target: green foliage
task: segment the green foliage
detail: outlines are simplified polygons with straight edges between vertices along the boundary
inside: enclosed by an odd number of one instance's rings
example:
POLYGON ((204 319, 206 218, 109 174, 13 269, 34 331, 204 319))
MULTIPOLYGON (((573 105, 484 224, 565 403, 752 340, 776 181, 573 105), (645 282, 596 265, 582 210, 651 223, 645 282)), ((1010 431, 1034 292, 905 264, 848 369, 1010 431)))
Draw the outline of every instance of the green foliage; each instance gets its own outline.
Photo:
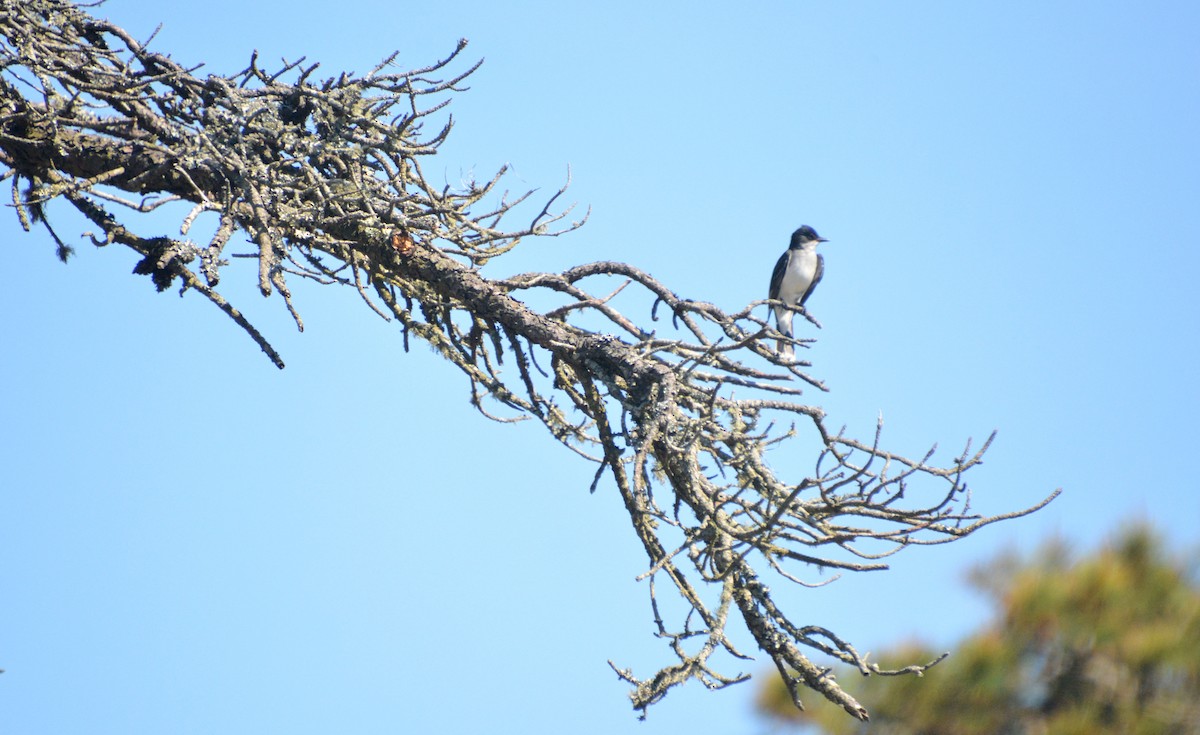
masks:
MULTIPOLYGON (((835 708, 817 702, 807 713, 794 710, 779 678, 773 676, 759 696, 760 711, 782 722, 802 723, 831 734, 884 733, 899 735, 1093 735, 1098 734, 1176 735, 1200 733, 1200 584, 1196 563, 1171 556, 1151 528, 1139 526, 1126 529, 1100 551, 1076 560, 1061 542, 1050 542, 1028 559, 1007 555, 972 572, 972 584, 990 596, 996 608, 995 621, 956 646, 951 657, 919 678, 861 677, 852 668, 837 671, 838 678, 873 714, 870 725, 849 720, 835 708)), ((906 644, 882 655, 883 660, 932 658, 934 651, 917 644, 906 644)))

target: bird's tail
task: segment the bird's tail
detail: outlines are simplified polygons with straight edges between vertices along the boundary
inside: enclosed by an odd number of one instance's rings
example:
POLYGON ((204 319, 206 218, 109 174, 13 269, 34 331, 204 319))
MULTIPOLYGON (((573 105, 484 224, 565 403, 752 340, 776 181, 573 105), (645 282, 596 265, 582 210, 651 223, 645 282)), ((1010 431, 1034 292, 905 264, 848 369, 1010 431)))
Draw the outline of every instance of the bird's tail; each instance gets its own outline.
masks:
MULTIPOLYGON (((792 325, 794 312, 786 309, 776 309, 775 313, 777 324, 777 330, 782 334, 790 338, 793 337, 792 325)), ((777 343, 777 351, 785 358, 790 359, 794 357, 794 348, 792 343, 779 340, 777 343)))

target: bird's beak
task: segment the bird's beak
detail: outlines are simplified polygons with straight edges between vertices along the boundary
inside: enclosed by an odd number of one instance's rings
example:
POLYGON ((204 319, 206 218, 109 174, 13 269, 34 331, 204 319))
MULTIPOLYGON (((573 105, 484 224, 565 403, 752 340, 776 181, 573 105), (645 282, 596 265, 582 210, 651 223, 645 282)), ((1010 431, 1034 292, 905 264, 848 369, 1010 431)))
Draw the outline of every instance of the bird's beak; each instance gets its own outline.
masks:
POLYGON ((825 238, 818 236, 817 241, 820 242, 828 242, 829 240, 825 238))

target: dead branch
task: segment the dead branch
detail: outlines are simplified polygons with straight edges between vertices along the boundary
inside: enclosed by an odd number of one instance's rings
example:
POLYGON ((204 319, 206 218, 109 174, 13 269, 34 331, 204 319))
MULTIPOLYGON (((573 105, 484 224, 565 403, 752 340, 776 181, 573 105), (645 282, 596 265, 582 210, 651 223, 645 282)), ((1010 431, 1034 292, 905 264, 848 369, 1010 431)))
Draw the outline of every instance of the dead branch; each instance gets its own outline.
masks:
POLYGON ((879 560, 908 546, 956 540, 990 523, 1027 514, 1047 503, 1005 515, 983 516, 971 510, 964 473, 981 462, 985 447, 944 464, 901 456, 881 447, 881 427, 867 443, 828 431, 822 409, 800 401, 801 385, 825 390, 806 363, 782 360, 771 346, 780 336, 766 319, 766 301, 729 315, 715 305, 680 297, 648 273, 626 263, 600 262, 554 272, 490 279, 481 268, 528 238, 559 236, 582 225, 587 215, 571 221, 572 208, 553 209, 566 186, 548 198, 524 227, 504 225, 531 195, 508 196, 500 187, 505 171, 457 189, 432 185, 420 162, 437 151, 453 124, 435 117, 478 65, 454 72, 466 43, 424 69, 394 71, 394 55, 363 77, 342 74, 317 81, 317 66, 294 62, 266 71, 256 57, 237 74, 204 76, 63 0, 0 0, 0 161, 12 183, 12 205, 24 227, 45 226, 64 260, 71 250, 50 227, 47 208, 61 202, 82 214, 96 230, 86 233, 96 245, 122 244, 143 256, 134 273, 148 276, 157 289, 196 290, 235 322, 281 368, 284 361, 260 332, 216 288, 235 259, 225 251, 234 233, 243 234, 257 264, 252 275, 264 297, 278 298, 303 328, 287 282, 293 276, 349 287, 376 313, 399 324, 405 341, 422 339, 471 379, 471 404, 498 421, 536 417, 555 439, 598 465, 612 480, 648 558, 647 579, 658 632, 677 660, 646 679, 613 667, 633 688, 633 704, 640 712, 691 678, 718 689, 746 678, 718 673, 719 662, 746 658, 727 636, 734 612, 788 681, 798 707, 800 687, 812 688, 863 720, 868 715, 805 650, 878 674, 922 672, 929 664, 884 671, 828 630, 795 624, 770 595, 764 576, 800 582, 805 569, 863 571, 886 568, 879 560), (766 454, 817 448, 810 475, 787 479, 776 474, 766 454), (137 214, 182 205, 179 233, 136 234, 137 214), (671 624, 660 615, 658 583, 672 589, 688 612, 671 624), (205 243, 187 239, 207 221, 214 232, 205 243))

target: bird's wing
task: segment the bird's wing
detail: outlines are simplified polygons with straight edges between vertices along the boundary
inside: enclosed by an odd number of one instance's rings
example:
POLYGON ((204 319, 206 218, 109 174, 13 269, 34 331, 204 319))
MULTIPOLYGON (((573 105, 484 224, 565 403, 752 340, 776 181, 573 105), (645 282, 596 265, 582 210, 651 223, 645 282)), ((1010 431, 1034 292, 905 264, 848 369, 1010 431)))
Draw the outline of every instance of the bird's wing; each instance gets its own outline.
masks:
POLYGON ((787 268, 792 250, 788 249, 782 254, 775 265, 771 278, 768 296, 768 298, 773 299, 779 298, 779 294, 782 286, 782 282, 787 268))
POLYGON ((818 253, 816 267, 814 276, 807 289, 800 299, 799 303, 802 307, 823 277, 823 256, 818 253))

